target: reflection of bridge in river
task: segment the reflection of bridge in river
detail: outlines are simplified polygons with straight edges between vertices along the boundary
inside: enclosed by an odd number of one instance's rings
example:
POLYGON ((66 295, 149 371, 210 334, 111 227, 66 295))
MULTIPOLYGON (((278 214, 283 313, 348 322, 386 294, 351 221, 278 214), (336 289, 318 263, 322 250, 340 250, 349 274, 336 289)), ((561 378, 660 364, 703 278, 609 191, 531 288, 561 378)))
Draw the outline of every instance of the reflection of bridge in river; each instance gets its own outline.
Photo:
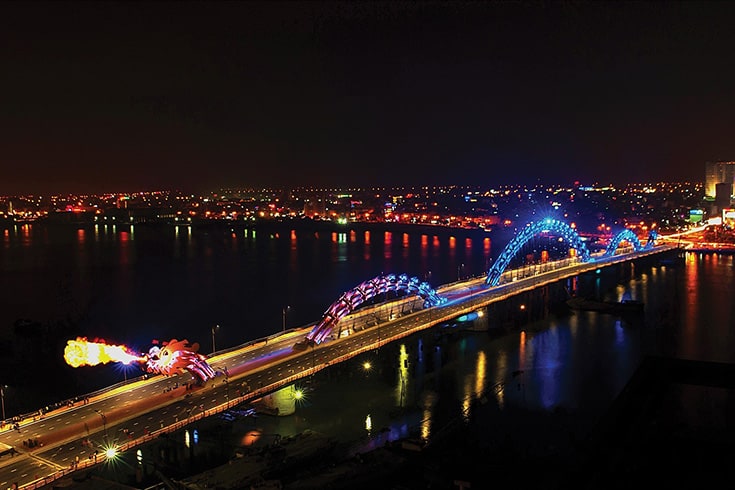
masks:
POLYGON ((264 396, 321 370, 391 342, 490 305, 564 279, 625 262, 674 250, 675 246, 655 244, 656 236, 652 233, 644 246, 629 229, 614 236, 605 252, 591 253, 573 228, 558 220, 544 220, 527 225, 505 248, 486 275, 433 288, 407 276, 387 276, 364 282, 338 299, 319 322, 216 353, 208 361, 219 375, 191 390, 192 374, 185 372, 169 377, 140 378, 90 395, 88 403, 82 403, 21 422, 19 430, 6 430, 0 433, 0 450, 15 447, 21 454, 0 462, 0 481, 17 482, 21 488, 38 488, 70 472, 100 463, 105 459, 98 448, 112 446, 126 450, 188 425, 192 422, 264 396), (511 260, 534 235, 556 235, 570 245, 565 258, 510 268, 511 260), (375 304, 370 302, 390 290, 404 295, 375 304), (33 447, 23 443, 29 440, 41 442, 33 447), (629 243, 627 249, 619 246, 624 242, 629 243))

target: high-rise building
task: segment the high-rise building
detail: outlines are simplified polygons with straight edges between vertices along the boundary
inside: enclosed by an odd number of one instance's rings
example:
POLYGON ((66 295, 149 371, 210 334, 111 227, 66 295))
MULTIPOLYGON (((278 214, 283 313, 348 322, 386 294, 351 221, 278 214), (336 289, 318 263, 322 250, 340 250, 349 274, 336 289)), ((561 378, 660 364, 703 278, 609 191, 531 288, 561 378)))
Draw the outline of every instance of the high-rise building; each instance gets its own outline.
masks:
POLYGON ((735 161, 722 161, 718 162, 706 162, 705 173, 705 195, 714 198, 716 197, 717 184, 723 183, 730 184, 731 186, 735 185, 735 161))
POLYGON ((729 206, 732 200, 733 190, 733 184, 731 183, 721 182, 716 184, 715 203, 720 209, 729 206))

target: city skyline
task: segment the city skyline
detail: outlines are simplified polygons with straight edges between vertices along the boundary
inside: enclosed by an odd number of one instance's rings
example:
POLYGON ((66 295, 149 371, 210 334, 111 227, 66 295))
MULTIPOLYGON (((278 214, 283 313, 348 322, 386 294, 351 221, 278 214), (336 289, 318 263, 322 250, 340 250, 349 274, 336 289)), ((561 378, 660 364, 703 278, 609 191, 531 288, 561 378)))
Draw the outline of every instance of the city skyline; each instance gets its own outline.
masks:
POLYGON ((636 3, 434 2, 120 2, 13 2, 0 5, 0 33, 7 76, 0 83, 5 99, 0 121, 0 142, 4 148, 0 195, 111 192, 164 189, 200 192, 228 187, 500 185, 571 182, 620 184, 626 182, 703 181, 705 162, 734 158, 729 134, 735 72, 729 53, 735 41, 731 28, 735 7, 725 2, 636 3))

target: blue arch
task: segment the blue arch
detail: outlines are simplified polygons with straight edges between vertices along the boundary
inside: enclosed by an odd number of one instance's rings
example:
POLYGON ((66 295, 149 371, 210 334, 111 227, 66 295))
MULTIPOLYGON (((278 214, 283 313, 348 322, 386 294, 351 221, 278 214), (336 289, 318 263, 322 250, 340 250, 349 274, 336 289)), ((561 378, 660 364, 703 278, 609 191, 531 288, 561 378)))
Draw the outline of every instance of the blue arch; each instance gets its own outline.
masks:
POLYGON ((406 274, 395 275, 389 274, 375 277, 361 283, 356 287, 344 293, 326 310, 321 319, 306 336, 306 340, 317 344, 323 341, 333 330, 341 318, 350 313, 359 305, 377 295, 391 291, 399 291, 404 292, 408 295, 416 294, 424 299, 424 307, 439 305, 447 301, 445 297, 440 297, 432 287, 426 282, 420 282, 418 278, 414 277, 409 278, 406 274))
POLYGON ((656 230, 652 230, 649 232, 646 244, 642 245, 637 235, 629 229, 625 229, 614 236, 602 257, 613 256, 619 245, 623 241, 627 241, 632 244, 633 247, 636 252, 641 250, 653 248, 655 244, 658 234, 656 230))
POLYGON ((645 249, 650 249, 654 247, 656 243, 656 241, 658 237, 658 232, 654 229, 652 229, 649 233, 646 245, 645 244, 645 249))
POLYGON ((526 243, 538 234, 546 232, 552 232, 558 235, 568 242, 571 248, 575 249, 579 255, 581 260, 585 262, 589 260, 589 251, 576 230, 563 221, 547 218, 534 223, 530 223, 508 243, 488 273, 486 280, 486 285, 495 286, 499 283, 500 278, 513 257, 517 254, 526 243))
POLYGON ((626 228, 614 236, 611 240, 602 257, 606 257, 614 255, 617 249, 622 241, 628 241, 633 247, 635 251, 639 251, 643 248, 637 235, 629 229, 626 228))

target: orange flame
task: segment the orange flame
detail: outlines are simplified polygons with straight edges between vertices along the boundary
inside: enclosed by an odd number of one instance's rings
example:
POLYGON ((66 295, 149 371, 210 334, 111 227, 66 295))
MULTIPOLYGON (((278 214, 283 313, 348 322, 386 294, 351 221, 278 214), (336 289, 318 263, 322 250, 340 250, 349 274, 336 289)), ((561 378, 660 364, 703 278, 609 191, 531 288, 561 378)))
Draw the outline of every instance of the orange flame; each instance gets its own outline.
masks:
POLYGON ((88 342, 86 338, 79 337, 75 340, 68 340, 64 353, 64 358, 69 365, 76 367, 87 365, 91 366, 103 363, 114 362, 120 362, 124 364, 129 364, 132 362, 145 362, 147 358, 131 353, 127 347, 123 345, 109 345, 103 342, 88 342))

